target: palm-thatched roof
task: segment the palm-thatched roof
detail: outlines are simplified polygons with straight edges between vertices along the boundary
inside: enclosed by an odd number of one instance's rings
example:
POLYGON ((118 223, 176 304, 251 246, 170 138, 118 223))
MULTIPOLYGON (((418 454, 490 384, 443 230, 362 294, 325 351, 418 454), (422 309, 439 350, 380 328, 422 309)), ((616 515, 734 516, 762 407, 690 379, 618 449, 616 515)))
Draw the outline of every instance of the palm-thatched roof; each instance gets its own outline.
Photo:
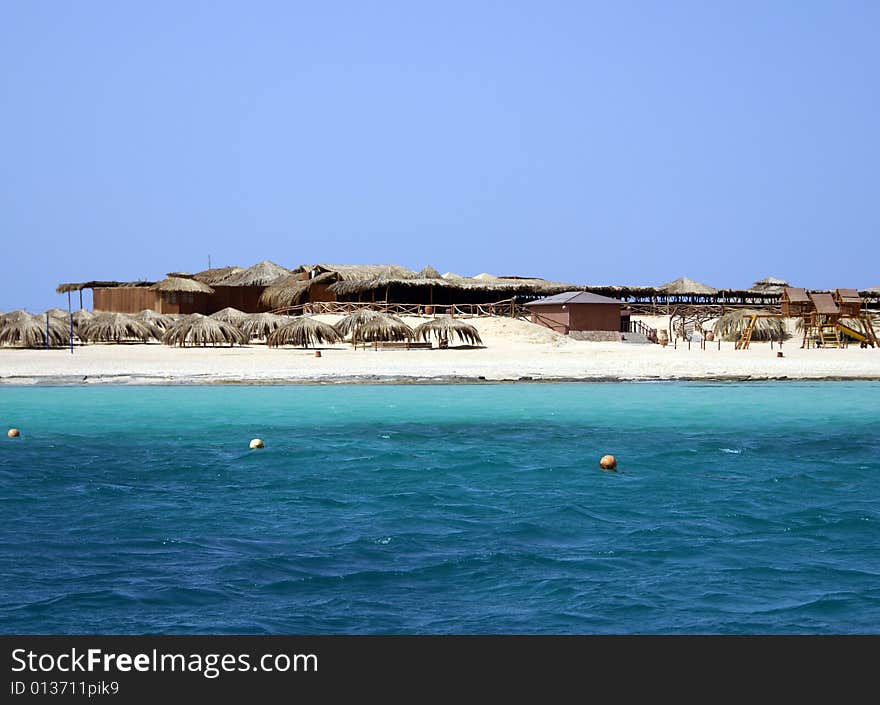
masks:
POLYGON ((263 291, 259 301, 261 305, 270 308, 279 308, 295 306, 302 302, 312 285, 332 278, 332 274, 326 273, 312 279, 302 279, 302 275, 298 273, 293 273, 277 280, 263 291))
POLYGON ((417 277, 421 279, 442 279, 442 275, 431 265, 427 265, 417 273, 417 277))
POLYGON ((341 337, 346 337, 355 329, 368 321, 386 315, 371 309, 362 308, 346 316, 337 322, 334 327, 341 337))
POLYGON ((659 287, 659 290, 670 295, 712 295, 718 293, 718 289, 685 277, 682 277, 659 287))
POLYGON ((268 313, 257 313, 253 314, 248 314, 246 318, 237 325, 249 339, 267 339, 271 333, 289 321, 289 317, 268 313))
MULTIPOLYGON (((17 315, 7 314, 0 324, 0 346, 39 347, 46 347, 47 321, 46 316, 17 315)), ((54 347, 67 345, 70 341, 68 328, 58 320, 49 316, 48 321, 49 346, 54 347)))
POLYGON ((194 279, 210 286, 218 284, 225 279, 244 270, 238 266, 227 266, 215 268, 207 269, 192 275, 194 279))
POLYGON ((193 279, 180 277, 169 277, 149 287, 153 291, 173 293, 194 293, 213 294, 214 290, 209 286, 193 279))
POLYGON ((196 346, 245 344, 248 342, 246 335, 236 326, 198 313, 194 313, 180 319, 166 331, 162 339, 163 344, 183 346, 190 345, 196 346))
MULTIPOLYGON (((726 341, 738 341, 749 322, 749 316, 756 314, 766 314, 766 311, 760 311, 752 309, 735 309, 718 318, 713 327, 715 335, 726 341)), ((757 341, 781 340, 787 337, 784 319, 776 317, 758 317, 751 339, 757 341)))
POLYGON ((334 327, 310 317, 306 316, 300 316, 289 320, 268 336, 267 343, 269 347, 280 347, 286 345, 291 345, 301 347, 308 347, 314 344, 335 343, 342 339, 334 327))
POLYGON ((752 293, 767 294, 781 294, 784 289, 790 286, 790 284, 784 280, 773 277, 765 277, 765 278, 755 282, 748 291, 752 293))
POLYGON ((128 282, 112 280, 90 280, 92 281, 59 284, 56 288, 56 293, 64 293, 76 291, 80 291, 83 289, 108 288, 133 287, 149 287, 155 283, 151 281, 134 281, 128 282))
POLYGON ((106 312, 101 312, 84 321, 78 326, 77 335, 86 342, 120 342, 124 340, 139 340, 145 342, 151 338, 160 339, 163 331, 151 323, 137 320, 127 314, 106 312))
POLYGON ((464 277, 453 272, 449 271, 441 275, 441 278, 446 279, 463 279, 464 277))
POLYGON ((267 260, 264 260, 245 269, 231 274, 215 282, 215 286, 246 287, 269 286, 279 279, 290 275, 290 270, 267 260))
POLYGON ((386 314, 381 314, 365 321, 352 330, 352 342, 355 344, 364 342, 412 340, 415 336, 414 332, 411 327, 397 317, 386 314))
POLYGON ((146 309, 134 314, 133 318, 141 322, 150 324, 164 331, 176 322, 177 319, 172 314, 161 314, 150 309, 146 309))
POLYGON ((441 340, 448 339, 452 335, 469 344, 483 344, 476 328, 463 320, 449 317, 438 317, 417 326, 414 331, 415 336, 427 341, 432 335, 441 340))
POLYGON ((95 314, 87 310, 83 309, 80 309, 72 313, 75 330, 78 330, 82 323, 89 320, 93 319, 95 314))
POLYGON ((14 311, 4 314, 0 317, 0 322, 4 322, 8 320, 20 320, 29 318, 33 315, 22 309, 19 309, 14 311))
POLYGON ((337 275, 337 280, 368 279, 375 279, 379 278, 388 279, 413 279, 418 277, 417 273, 407 268, 394 264, 372 265, 330 264, 316 264, 312 265, 302 265, 293 271, 297 273, 307 273, 311 276, 316 276, 323 273, 332 273, 337 275))
POLYGON ((249 314, 232 307, 227 307, 216 312, 212 313, 209 317, 220 321, 237 325, 246 320, 249 314))

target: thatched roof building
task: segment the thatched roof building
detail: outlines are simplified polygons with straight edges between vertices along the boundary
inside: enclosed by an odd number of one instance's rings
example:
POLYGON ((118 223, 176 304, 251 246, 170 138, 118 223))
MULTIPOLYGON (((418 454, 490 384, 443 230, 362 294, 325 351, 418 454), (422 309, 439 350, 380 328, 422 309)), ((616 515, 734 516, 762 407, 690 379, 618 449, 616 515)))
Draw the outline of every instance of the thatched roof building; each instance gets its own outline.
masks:
POLYGON ((149 287, 149 290, 166 293, 186 293, 213 294, 215 289, 194 279, 181 277, 168 277, 156 283, 149 287))
POLYGON ((266 259, 243 270, 232 273, 216 281, 215 286, 236 287, 267 287, 279 279, 290 274, 289 270, 266 259))
POLYGON ((202 314, 194 313, 179 320, 167 330, 162 338, 162 342, 167 345, 186 346, 186 345, 201 346, 232 345, 236 344, 245 345, 248 341, 246 335, 237 327, 231 324, 211 318, 202 314))
POLYGON ((334 343, 341 341, 341 337, 332 326, 307 316, 302 316, 291 319, 270 334, 267 340, 268 347, 279 347, 287 345, 291 345, 305 348, 315 344, 334 343))

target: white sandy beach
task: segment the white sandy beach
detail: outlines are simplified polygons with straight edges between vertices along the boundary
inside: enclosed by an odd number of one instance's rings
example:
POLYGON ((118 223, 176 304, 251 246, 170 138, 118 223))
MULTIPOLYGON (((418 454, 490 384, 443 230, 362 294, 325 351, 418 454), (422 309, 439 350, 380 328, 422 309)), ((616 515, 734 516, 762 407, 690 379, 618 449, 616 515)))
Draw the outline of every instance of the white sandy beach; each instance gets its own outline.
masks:
MULTIPOLYGON (((796 379, 880 379, 880 350, 860 349, 857 345, 844 349, 801 349, 798 337, 784 343, 782 358, 778 358, 779 346, 753 342, 749 350, 735 351, 733 343, 707 343, 704 351, 697 342, 663 348, 659 345, 576 341, 534 324, 506 318, 469 319, 479 330, 485 347, 473 349, 422 350, 355 350, 346 344, 323 347, 320 359, 312 349, 269 349, 260 343, 244 347, 173 348, 158 344, 88 345, 74 347, 76 351, 0 349, 0 384, 52 384, 135 383, 139 384, 210 383, 334 383, 385 381, 416 382, 445 381, 569 380, 796 379)), ((330 323, 339 317, 323 316, 330 323)))

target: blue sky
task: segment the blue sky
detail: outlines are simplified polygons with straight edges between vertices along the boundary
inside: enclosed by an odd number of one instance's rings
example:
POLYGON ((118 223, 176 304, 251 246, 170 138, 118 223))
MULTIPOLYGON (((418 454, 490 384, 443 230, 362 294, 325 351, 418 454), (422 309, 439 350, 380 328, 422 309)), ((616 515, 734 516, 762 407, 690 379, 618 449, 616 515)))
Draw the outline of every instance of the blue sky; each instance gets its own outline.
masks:
POLYGON ((532 275, 577 283, 659 284, 684 274, 716 286, 744 287, 769 274, 809 287, 878 286, 880 70, 880 4, 873 2, 209 2, 2 1, 0 7, 0 310, 67 305, 53 290, 63 280, 161 278, 168 270, 189 270, 269 259, 290 267, 309 262, 397 263, 418 269, 430 263, 442 272, 532 275))

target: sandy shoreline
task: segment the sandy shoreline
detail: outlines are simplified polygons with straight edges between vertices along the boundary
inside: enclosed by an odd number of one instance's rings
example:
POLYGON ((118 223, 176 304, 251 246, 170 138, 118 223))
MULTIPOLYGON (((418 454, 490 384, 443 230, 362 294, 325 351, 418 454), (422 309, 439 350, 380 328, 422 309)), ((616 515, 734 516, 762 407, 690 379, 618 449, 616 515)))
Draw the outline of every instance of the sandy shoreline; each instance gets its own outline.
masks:
POLYGON ((229 348, 172 348, 155 343, 143 345, 78 345, 73 355, 67 350, 30 350, 0 349, 0 385, 183 384, 308 384, 522 382, 709 380, 880 380, 880 350, 851 347, 844 349, 801 349, 797 338, 785 343, 778 358, 779 346, 754 342, 749 350, 736 351, 733 343, 706 343, 706 349, 679 341, 678 348, 647 344, 576 341, 530 323, 509 319, 472 319, 483 339, 485 348, 434 350, 355 350, 343 344, 323 348, 319 359, 311 349, 268 349, 263 345, 229 348))

